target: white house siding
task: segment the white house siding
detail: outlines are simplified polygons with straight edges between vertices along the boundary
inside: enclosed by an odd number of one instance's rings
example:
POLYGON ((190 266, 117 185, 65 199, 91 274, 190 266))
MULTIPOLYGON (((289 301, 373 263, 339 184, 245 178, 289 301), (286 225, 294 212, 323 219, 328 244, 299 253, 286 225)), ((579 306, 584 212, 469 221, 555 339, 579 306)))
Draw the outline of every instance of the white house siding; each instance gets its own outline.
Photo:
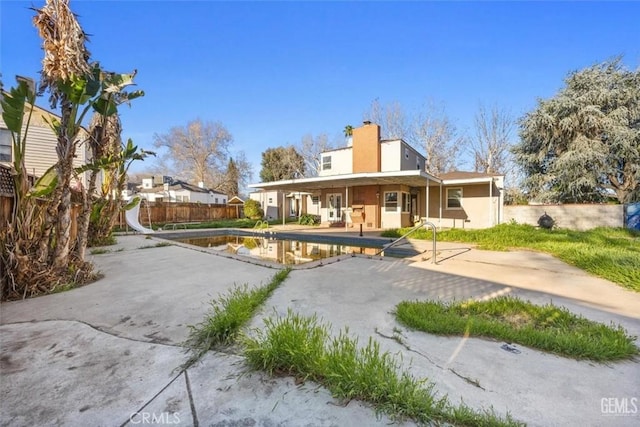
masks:
POLYGON ((346 148, 329 151, 321 154, 321 167, 323 163, 323 159, 327 156, 331 156, 331 169, 327 170, 321 169, 318 175, 321 176, 328 176, 348 174, 352 173, 353 167, 353 155, 351 146, 346 148))
MULTIPOLYGON (((53 116, 38 109, 34 109, 27 135, 26 143, 25 164, 28 173, 40 177, 53 165, 58 162, 58 156, 56 151, 57 141, 56 135, 42 117, 46 115, 49 120, 53 116)), ((73 166, 78 167, 87 163, 88 156, 86 144, 78 144, 73 166)), ((87 181, 86 173, 82 175, 82 182, 86 187, 87 181)), ((6 129, 6 125, 0 116, 0 128, 6 129)), ((22 131, 24 133, 26 126, 26 121, 22 131)), ((82 130, 81 137, 85 134, 82 130)))
POLYGON ((401 166, 400 151, 400 140, 396 141, 385 141, 380 144, 381 154, 381 172, 399 171, 401 166))

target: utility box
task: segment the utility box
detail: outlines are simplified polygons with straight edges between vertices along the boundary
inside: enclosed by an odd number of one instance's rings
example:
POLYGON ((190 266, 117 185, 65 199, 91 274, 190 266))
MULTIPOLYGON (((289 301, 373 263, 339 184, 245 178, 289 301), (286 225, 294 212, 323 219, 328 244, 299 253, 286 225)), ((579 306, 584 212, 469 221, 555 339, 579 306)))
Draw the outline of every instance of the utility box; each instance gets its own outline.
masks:
POLYGON ((362 224, 365 222, 365 218, 364 205, 352 205, 352 209, 350 215, 352 223, 357 224, 362 224))

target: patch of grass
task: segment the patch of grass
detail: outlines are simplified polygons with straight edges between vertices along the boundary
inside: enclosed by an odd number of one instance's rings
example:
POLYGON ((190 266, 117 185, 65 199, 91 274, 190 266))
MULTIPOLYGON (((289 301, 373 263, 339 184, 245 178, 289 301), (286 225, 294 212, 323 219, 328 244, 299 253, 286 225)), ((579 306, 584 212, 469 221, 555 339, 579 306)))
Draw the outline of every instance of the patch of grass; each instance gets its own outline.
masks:
POLYGON ((153 245, 147 245, 138 247, 137 249, 145 249, 156 248, 161 247, 172 246, 172 243, 166 242, 159 242, 153 245))
MULTIPOLYGON (((479 249, 503 251, 516 248, 534 250, 551 254, 563 261, 599 277, 609 280, 634 291, 640 292, 640 232, 622 228, 597 228, 586 231, 559 229, 546 230, 528 225, 511 223, 499 225, 491 228, 474 230, 454 229, 439 232, 437 236, 439 241, 465 242, 478 245, 479 249)), ((421 229, 411 236, 420 239, 431 239, 431 230, 421 229)), ((387 230, 382 234, 388 237, 399 236, 408 229, 387 230)))
POLYGON ((302 380, 312 380, 328 388, 335 397, 346 400, 357 399, 374 405, 377 411, 385 413, 397 420, 410 418, 420 423, 450 423, 454 425, 482 425, 487 426, 520 425, 508 416, 502 419, 492 411, 477 412, 465 405, 454 406, 445 397, 438 397, 433 384, 423 380, 417 380, 405 371, 401 371, 398 359, 386 352, 382 352, 378 343, 370 338, 365 346, 359 346, 357 339, 348 337, 348 331, 342 331, 336 338, 329 335, 330 326, 319 322, 316 317, 303 317, 290 311, 286 317, 276 319, 266 318, 264 330, 258 330, 255 337, 244 337, 244 353, 249 365, 255 369, 264 370, 272 375, 290 375, 302 380))
POLYGON ((234 286, 227 294, 221 295, 218 299, 211 302, 211 309, 205 320, 199 324, 189 326, 190 333, 184 345, 190 348, 192 355, 183 366, 186 367, 190 366, 202 357, 205 353, 214 348, 226 347, 232 345, 238 336, 240 330, 254 315, 259 308, 288 276, 290 269, 284 269, 277 272, 267 285, 250 289, 247 284, 240 286, 234 286))
POLYGON ((109 253, 113 252, 109 249, 101 248, 95 248, 97 249, 92 249, 90 252, 91 255, 97 255, 109 253))
POLYGON ((608 326, 571 313, 567 309, 550 304, 541 306, 512 297, 501 297, 486 301, 475 301, 444 303, 439 301, 411 302, 403 301, 396 306, 396 318, 406 326, 430 333, 444 335, 463 335, 492 338, 515 343, 560 355, 577 359, 586 359, 600 362, 627 359, 637 355, 639 351, 634 342, 636 338, 629 336, 621 326, 608 326))

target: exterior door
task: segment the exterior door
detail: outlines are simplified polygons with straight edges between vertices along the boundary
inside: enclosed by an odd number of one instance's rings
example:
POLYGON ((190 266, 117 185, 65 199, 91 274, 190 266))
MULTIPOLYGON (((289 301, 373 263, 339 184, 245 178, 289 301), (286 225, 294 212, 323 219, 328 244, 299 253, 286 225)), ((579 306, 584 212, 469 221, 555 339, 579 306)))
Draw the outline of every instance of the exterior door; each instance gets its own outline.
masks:
POLYGON ((328 219, 329 222, 337 222, 342 220, 342 195, 339 193, 333 193, 331 194, 327 194, 328 219))

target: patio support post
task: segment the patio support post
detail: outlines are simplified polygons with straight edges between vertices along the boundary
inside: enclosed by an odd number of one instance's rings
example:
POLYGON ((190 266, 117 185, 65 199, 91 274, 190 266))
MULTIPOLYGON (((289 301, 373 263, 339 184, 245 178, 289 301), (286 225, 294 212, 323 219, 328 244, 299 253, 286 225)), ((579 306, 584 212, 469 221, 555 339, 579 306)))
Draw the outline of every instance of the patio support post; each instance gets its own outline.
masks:
POLYGON ((284 191, 282 193, 282 225, 285 225, 285 207, 286 201, 285 197, 286 195, 284 191))
POLYGON ((429 221, 429 207, 430 207, 429 203, 430 193, 429 187, 430 187, 429 183, 429 179, 427 177, 426 193, 425 191, 426 197, 426 211, 425 218, 426 216, 426 221, 429 221))
POLYGON ((493 210, 492 206, 493 204, 493 194, 492 190, 493 184, 493 177, 492 177, 489 183, 489 227, 491 227, 494 225, 493 210))
POLYGON ((443 189, 442 186, 442 182, 440 182, 439 201, 439 215, 438 228, 441 229, 442 215, 442 193, 443 189))
POLYGON ((345 231, 348 231, 348 220, 350 215, 349 214, 347 208, 348 210, 349 203, 348 192, 349 188, 347 185, 345 188, 345 231))

